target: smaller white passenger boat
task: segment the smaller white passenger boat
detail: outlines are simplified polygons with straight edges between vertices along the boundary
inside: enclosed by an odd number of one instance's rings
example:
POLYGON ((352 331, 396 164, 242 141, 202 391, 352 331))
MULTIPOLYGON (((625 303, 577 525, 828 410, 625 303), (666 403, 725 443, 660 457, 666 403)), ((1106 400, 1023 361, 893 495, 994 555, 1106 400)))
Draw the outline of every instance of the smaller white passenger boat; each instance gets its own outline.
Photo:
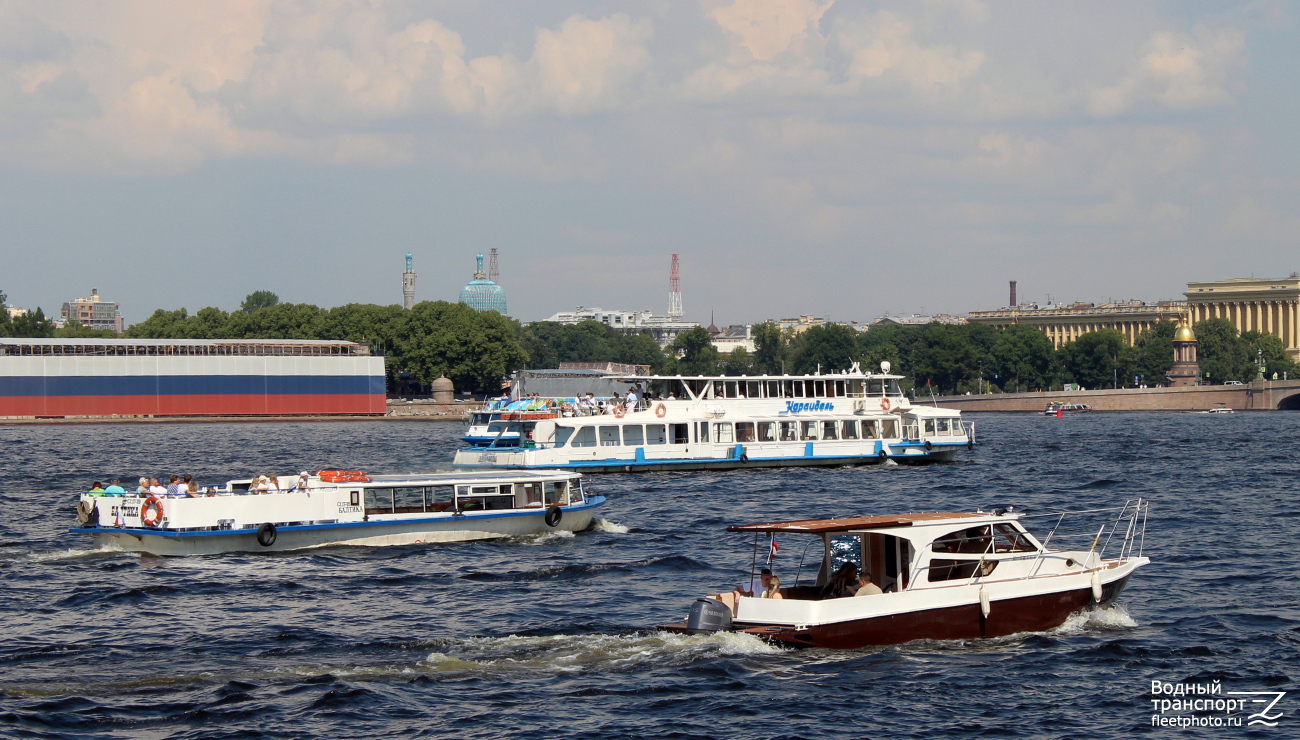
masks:
MULTIPOLYGON (((659 627, 673 632, 741 631, 786 645, 831 648, 855 648, 925 639, 965 639, 1044 631, 1060 626, 1073 613, 1109 605, 1117 598, 1134 571, 1150 561, 1141 555, 1149 503, 1139 498, 1115 509, 1074 512, 1073 516, 1098 515, 1114 519, 1093 534, 1091 526, 1071 527, 1065 514, 1046 515, 1053 528, 1041 542, 1025 529, 1020 515, 1009 512, 939 513, 780 522, 727 527, 729 532, 755 532, 755 553, 779 549, 759 541, 759 534, 806 534, 822 539, 819 573, 811 584, 793 577, 791 585, 774 589, 779 598, 750 596, 736 592, 715 593, 695 601, 686 622, 659 627), (858 563, 873 585, 860 589, 843 589, 858 563), (1075 537, 1080 547, 1052 549, 1052 541, 1075 537)), ((798 544, 783 549, 801 552, 798 544)))
POLYGON ((1234 413, 1233 409, 1224 404, 1220 403, 1213 408, 1209 409, 1207 413, 1216 414, 1230 414, 1234 413))
POLYGON ((1072 415, 1082 413, 1088 413, 1092 411, 1092 407, 1088 404, 1078 403, 1049 403, 1043 413, 1045 415, 1059 417, 1066 415, 1072 415))
POLYGON ((604 498, 584 489, 581 474, 565 471, 473 472, 370 476, 360 471, 320 471, 313 476, 282 478, 298 482, 291 490, 258 492, 252 480, 235 480, 197 496, 82 493, 78 505, 78 525, 71 532, 90 536, 98 545, 162 555, 191 555, 243 551, 280 551, 327 545, 381 546, 463 541, 586 529, 592 524, 593 510, 606 502, 604 498))

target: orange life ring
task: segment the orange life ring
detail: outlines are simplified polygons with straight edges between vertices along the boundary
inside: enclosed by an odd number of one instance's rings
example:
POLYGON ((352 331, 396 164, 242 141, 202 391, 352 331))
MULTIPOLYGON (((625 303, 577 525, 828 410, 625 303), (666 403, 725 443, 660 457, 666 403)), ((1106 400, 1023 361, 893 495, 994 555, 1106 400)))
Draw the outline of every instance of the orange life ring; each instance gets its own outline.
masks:
POLYGON ((887 398, 882 398, 880 403, 881 409, 888 412, 891 408, 891 401, 887 398))
POLYGON ((655 412, 657 417, 662 418, 666 415, 667 410, 664 404, 661 402, 655 407, 655 412))
POLYGON ((141 506, 140 515, 142 521, 145 526, 152 527, 158 527, 163 517, 163 505, 161 500, 155 496, 149 496, 141 506))
POLYGON ((623 418, 626 412, 625 407, 621 405, 617 405, 614 410, 614 415, 618 418, 623 418))

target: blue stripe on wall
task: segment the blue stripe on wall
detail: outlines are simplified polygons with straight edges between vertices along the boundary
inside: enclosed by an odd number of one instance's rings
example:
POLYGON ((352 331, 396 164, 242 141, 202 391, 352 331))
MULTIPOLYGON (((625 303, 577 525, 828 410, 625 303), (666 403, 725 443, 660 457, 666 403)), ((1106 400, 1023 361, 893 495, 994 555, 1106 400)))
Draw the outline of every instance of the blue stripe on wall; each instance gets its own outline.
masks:
POLYGON ((99 396, 260 394, 282 395, 305 394, 329 395, 338 394, 370 394, 381 395, 385 393, 385 379, 381 376, 342 376, 308 375, 293 376, 173 375, 169 376, 72 376, 32 377, 0 376, 0 396, 99 396))

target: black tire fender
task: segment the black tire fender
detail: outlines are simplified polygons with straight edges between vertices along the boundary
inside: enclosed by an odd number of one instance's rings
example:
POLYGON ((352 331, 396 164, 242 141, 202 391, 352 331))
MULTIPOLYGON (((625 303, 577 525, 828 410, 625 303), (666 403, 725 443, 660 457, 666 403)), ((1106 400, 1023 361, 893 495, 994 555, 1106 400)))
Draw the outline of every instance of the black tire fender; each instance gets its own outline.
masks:
POLYGON ((974 446, 974 442, 973 439, 968 439, 967 444, 968 451, 969 450, 973 450, 974 446))
POLYGON ((553 506, 546 511, 544 518, 545 523, 551 528, 558 526, 562 519, 563 515, 562 509, 558 506, 553 506))
POLYGON ((269 547, 273 545, 277 539, 278 533, 275 526, 269 522, 261 525, 258 530, 256 535, 258 543, 264 547, 269 547))
POLYGON ((932 450, 933 449, 933 445, 931 441, 930 440, 926 440, 924 444, 924 446, 927 451, 927 452, 932 450))
POLYGON ((746 463, 750 460, 749 459, 746 453, 742 453, 739 459, 742 463, 746 463))
POLYGON ((888 454, 884 448, 882 447, 879 451, 877 456, 882 462, 888 460, 888 454))

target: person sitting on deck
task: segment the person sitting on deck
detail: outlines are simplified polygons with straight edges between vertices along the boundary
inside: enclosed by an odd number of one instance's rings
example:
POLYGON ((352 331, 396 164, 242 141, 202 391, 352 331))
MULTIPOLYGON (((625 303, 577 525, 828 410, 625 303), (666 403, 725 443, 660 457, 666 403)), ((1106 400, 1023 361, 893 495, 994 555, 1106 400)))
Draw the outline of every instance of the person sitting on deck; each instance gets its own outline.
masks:
POLYGON ((182 488, 180 481, 180 476, 176 475, 171 475, 165 490, 168 496, 179 496, 183 495, 182 488))
POLYGON ((272 474, 267 476, 269 488, 268 490, 275 492, 279 492, 281 488, 276 474, 272 474))
POLYGON ((863 572, 858 580, 855 596, 861 596, 878 595, 883 593, 882 589, 871 581, 871 573, 863 572))
POLYGON ((187 497, 198 498, 203 496, 203 495, 196 481, 190 480, 185 487, 187 497))
POLYGON ((780 580, 778 576, 772 575, 770 580, 770 584, 768 588, 761 596, 761 598, 774 599, 782 599, 784 598, 780 591, 780 580))
POLYGON ((102 483, 96 480, 92 485, 91 489, 87 492, 91 495, 104 494, 105 490, 102 483))
POLYGON ((733 592, 736 596, 741 596, 761 598, 763 594, 767 592, 774 577, 770 568, 763 568, 758 579, 754 579, 748 584, 736 587, 733 592))
POLYGON ((853 596, 856 591, 858 580, 858 568, 855 562, 850 561, 843 564, 831 577, 821 591, 820 596, 822 600, 853 596))
POLYGON ((105 489, 105 493, 109 495, 125 495, 125 489, 120 484, 120 479, 113 479, 110 485, 105 489))
POLYGON ((150 478, 148 482, 146 493, 156 496, 165 496, 167 493, 167 488, 161 484, 158 478, 150 478))
POLYGON ((298 475, 298 479, 295 490, 304 491, 310 490, 309 481, 310 474, 306 471, 301 471, 298 475))

